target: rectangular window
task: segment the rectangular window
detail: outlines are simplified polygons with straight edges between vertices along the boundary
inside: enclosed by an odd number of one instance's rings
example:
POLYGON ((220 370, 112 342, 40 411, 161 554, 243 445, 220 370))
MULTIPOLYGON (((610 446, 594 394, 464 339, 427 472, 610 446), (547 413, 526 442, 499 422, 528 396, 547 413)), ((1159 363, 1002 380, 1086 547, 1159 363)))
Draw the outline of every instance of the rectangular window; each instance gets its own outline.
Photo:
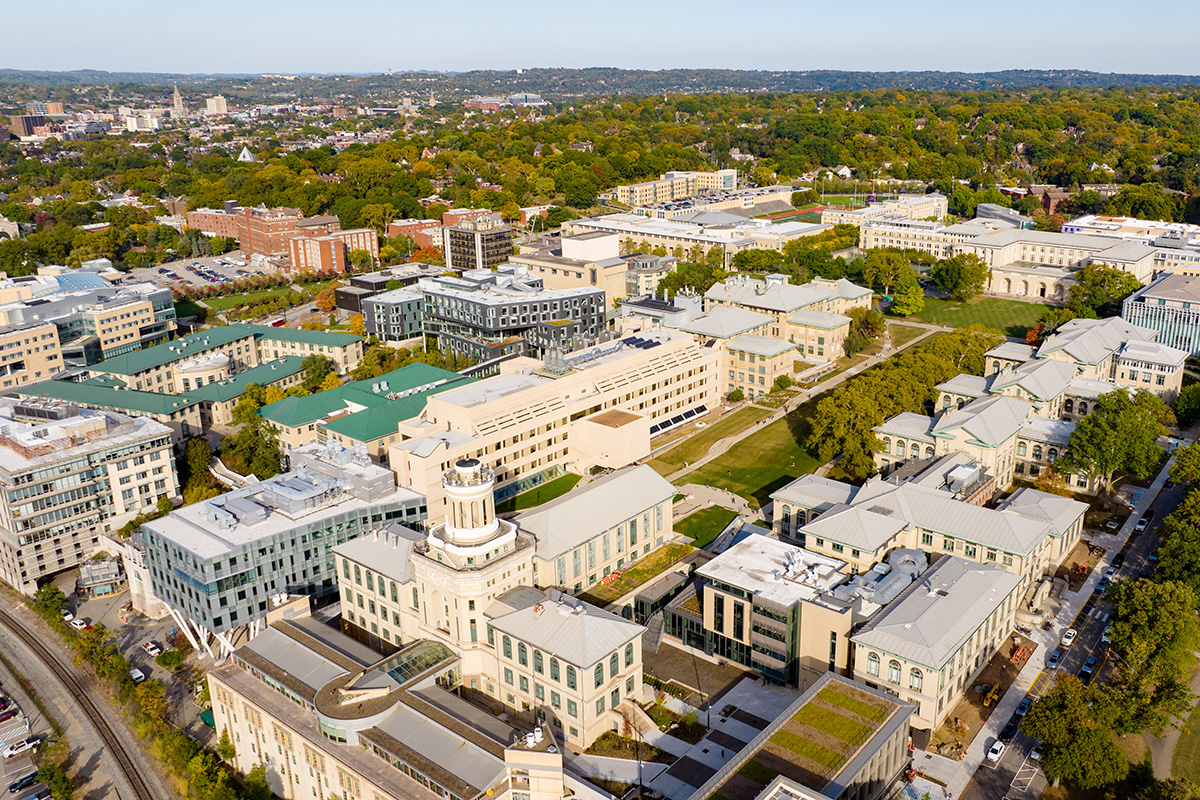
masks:
POLYGON ((605 710, 605 698, 602 696, 596 700, 596 714, 603 714, 605 710))
POLYGON ((519 681, 520 690, 523 692, 528 693, 529 689, 529 679, 525 676, 520 676, 519 681))
POLYGON ((734 601, 733 608, 733 634, 734 638, 743 639, 744 613, 744 605, 742 602, 734 601))
POLYGON ((559 693, 552 691, 550 697, 550 701, 553 708, 557 709, 561 708, 561 697, 559 693))
POLYGON ((715 594, 713 603, 714 615, 714 629, 720 632, 724 632, 724 596, 719 594, 715 594))
POLYGON ((576 701, 572 700, 567 700, 567 712, 569 716, 574 717, 578 717, 578 709, 576 701))
POLYGON ((504 680, 506 684, 512 685, 514 681, 513 680, 513 671, 509 668, 504 668, 504 680))

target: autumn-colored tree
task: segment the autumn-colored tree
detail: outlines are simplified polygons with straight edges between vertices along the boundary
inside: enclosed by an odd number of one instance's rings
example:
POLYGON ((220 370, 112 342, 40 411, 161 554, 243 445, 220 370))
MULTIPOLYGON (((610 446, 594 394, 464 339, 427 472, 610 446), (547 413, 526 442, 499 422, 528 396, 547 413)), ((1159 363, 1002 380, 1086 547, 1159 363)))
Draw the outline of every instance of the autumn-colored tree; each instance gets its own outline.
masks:
POLYGON ((315 302, 316 307, 322 311, 329 312, 335 308, 335 301, 334 288, 331 286, 322 290, 316 295, 315 302))
POLYGON ((341 379, 336 372, 331 371, 325 376, 317 391, 325 391, 338 388, 342 385, 341 379))
POLYGON ((361 313, 350 317, 348 325, 350 332, 355 335, 361 336, 365 335, 365 324, 361 313))
POLYGON ((1028 330, 1025 336, 1025 342, 1029 345, 1035 345, 1041 340, 1045 326, 1044 322, 1039 321, 1037 324, 1028 330))

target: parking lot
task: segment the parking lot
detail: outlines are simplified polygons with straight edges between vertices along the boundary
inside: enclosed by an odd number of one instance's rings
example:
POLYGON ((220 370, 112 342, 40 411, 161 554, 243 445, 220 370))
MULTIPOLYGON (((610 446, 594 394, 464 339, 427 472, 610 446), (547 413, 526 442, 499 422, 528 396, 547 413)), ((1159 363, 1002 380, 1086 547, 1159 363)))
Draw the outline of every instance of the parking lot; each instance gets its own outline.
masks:
POLYGON ((134 269, 130 274, 130 281, 135 282, 149 281, 157 285, 172 287, 188 285, 197 286, 218 285, 223 282, 230 282, 250 276, 268 273, 272 271, 259 265, 250 265, 240 251, 233 251, 220 256, 193 258, 186 258, 155 267, 134 269))
MULTIPOLYGON (((0 711, 0 716, 8 718, 0 720, 0 751, 15 745, 19 748, 24 747, 19 743, 30 738, 43 742, 50 734, 52 729, 46 718, 28 696, 7 666, 0 666, 0 702, 4 707, 0 711)), ((37 769, 34 759, 36 744, 11 756, 0 757, 0 793, 16 799, 32 793, 28 789, 36 789, 40 784, 31 784, 8 794, 8 789, 36 773, 37 769)))
POLYGON ((201 741, 206 741, 209 729, 199 721, 199 709, 192 701, 193 693, 191 687, 178 676, 188 676, 187 669, 178 674, 157 664, 154 658, 142 647, 147 643, 152 643, 163 651, 168 650, 176 632, 174 620, 169 616, 159 620, 150 620, 130 611, 121 611, 129 602, 128 592, 124 591, 108 596, 84 600, 76 597, 74 593, 77 572, 73 570, 58 576, 55 582, 68 598, 68 610, 83 624, 93 626, 101 624, 115 635, 114 641, 117 647, 128 659, 132 668, 138 669, 147 678, 157 678, 165 685, 173 710, 175 722, 201 741))

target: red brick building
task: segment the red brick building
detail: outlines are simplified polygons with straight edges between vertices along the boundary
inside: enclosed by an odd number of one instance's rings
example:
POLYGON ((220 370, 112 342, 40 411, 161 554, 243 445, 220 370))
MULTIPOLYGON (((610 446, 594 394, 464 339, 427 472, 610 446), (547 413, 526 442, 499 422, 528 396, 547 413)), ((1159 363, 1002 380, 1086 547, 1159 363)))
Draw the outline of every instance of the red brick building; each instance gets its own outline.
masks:
POLYGON ((285 268, 291 272, 334 272, 344 275, 349 264, 349 253, 353 250, 363 250, 371 254, 373 263, 378 264, 379 258, 378 237, 374 229, 368 228, 343 231, 339 230, 327 231, 318 226, 310 226, 299 230, 288 239, 289 251, 289 265, 285 268))

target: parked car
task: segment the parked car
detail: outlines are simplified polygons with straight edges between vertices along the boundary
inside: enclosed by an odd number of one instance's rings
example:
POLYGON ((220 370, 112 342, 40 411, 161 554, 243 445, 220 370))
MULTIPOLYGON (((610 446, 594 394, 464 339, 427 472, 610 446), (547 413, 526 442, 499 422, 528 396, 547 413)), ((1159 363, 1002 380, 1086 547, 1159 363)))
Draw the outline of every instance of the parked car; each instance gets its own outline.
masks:
POLYGON ((146 680, 146 675, 139 668, 134 668, 130 670, 129 675, 131 679, 136 685, 146 680))
POLYGON ((0 713, 0 722, 6 721, 16 716, 18 712, 17 708, 14 707, 0 713))
POLYGON ((1068 628, 1061 637, 1060 644, 1063 648, 1072 646, 1077 636, 1077 631, 1073 628, 1068 628))
POLYGON ((1104 593, 1108 587, 1110 583, 1110 578, 1107 576, 1103 576, 1097 585, 1095 591, 1098 593, 1104 593))
POLYGON ((1094 676, 1095 670, 1098 663, 1098 658, 1094 655, 1088 657, 1080 671, 1079 677, 1085 684, 1090 683, 1094 676))
POLYGON ((63 621, 69 623, 74 620, 74 616, 72 612, 66 607, 62 612, 62 617, 63 621))
POLYGON ((77 618, 70 621, 70 626, 77 631, 81 631, 89 628, 87 620, 81 618, 77 618))
POLYGON ((1064 653, 1064 652, 1061 648, 1057 648, 1047 657, 1046 666, 1049 669, 1053 669, 1057 667, 1064 653))
POLYGON ((1006 726, 1000 731, 999 738, 1001 742, 1010 743, 1015 736, 1019 727, 1019 719, 1015 717, 1006 724, 1006 726))
POLYGON ((1018 717, 1022 717, 1029 711, 1035 699, 1029 695, 1025 696, 1017 707, 1016 713, 1018 717))
POLYGON ((1111 627, 1111 623, 1106 625, 1102 632, 1101 637, 1101 642, 1107 644, 1111 643, 1110 635, 1111 627))
POLYGON ((1031 748, 1029 752, 1029 758, 1034 761, 1040 761, 1042 757, 1042 749, 1044 745, 1043 740, 1037 740, 1031 748))
POLYGON ((1149 520, 1145 516, 1136 523, 1135 528, 1135 533, 1139 534, 1144 532, 1147 528, 1149 520))
POLYGON ((14 794, 33 785, 37 780, 37 773, 34 772, 12 783, 8 787, 8 793, 14 794))
POLYGON ((161 655, 162 651, 154 642, 144 642, 141 646, 145 653, 152 658, 156 658, 157 656, 161 655))
POLYGON ((999 740, 996 740, 987 753, 987 760, 990 762, 995 763, 999 761, 1005 750, 1005 743, 999 740))
POLYGON ((39 744, 39 738, 35 736, 30 736, 12 743, 3 752, 3 757, 9 758, 34 748, 39 744))
POLYGON ((1103 573, 1103 580, 1109 580, 1118 572, 1118 568, 1114 565, 1106 568, 1103 573))
POLYGON ((1115 571, 1119 571, 1123 566, 1125 562, 1125 555, 1123 552, 1117 554, 1114 558, 1112 562, 1112 567, 1115 571))

